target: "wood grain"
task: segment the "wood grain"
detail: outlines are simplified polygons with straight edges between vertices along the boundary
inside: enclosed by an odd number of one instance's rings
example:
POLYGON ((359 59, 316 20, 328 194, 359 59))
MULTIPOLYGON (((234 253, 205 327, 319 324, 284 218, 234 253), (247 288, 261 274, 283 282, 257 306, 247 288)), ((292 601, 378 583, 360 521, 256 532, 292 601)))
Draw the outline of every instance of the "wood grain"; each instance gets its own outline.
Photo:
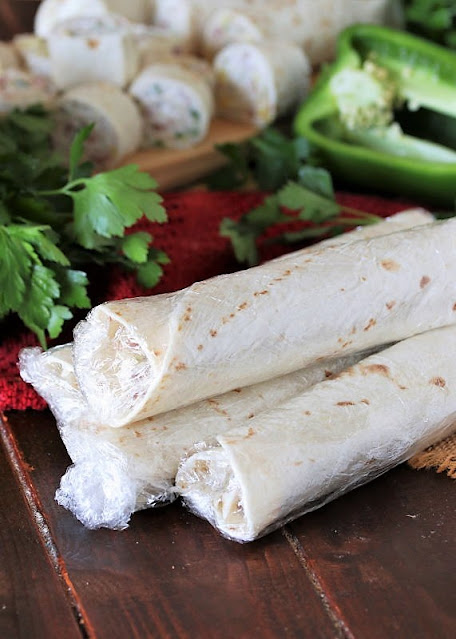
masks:
POLYGON ((289 527, 304 559, 331 603, 332 608, 339 611, 341 619, 355 637, 382 639, 386 637, 428 637, 434 639, 453 639, 456 635, 456 579, 455 575, 456 535, 455 483, 447 477, 430 472, 412 470, 403 465, 373 482, 352 492, 328 505, 323 509, 298 520, 289 527))
POLYGON ((241 124, 220 119, 214 119, 211 124, 207 137, 198 145, 190 148, 181 150, 171 149, 149 149, 138 152, 122 160, 122 164, 136 163, 140 169, 151 174, 158 183, 160 190, 168 190, 184 186, 193 182, 226 164, 226 158, 216 149, 215 145, 225 143, 238 143, 256 134, 257 130, 251 125, 241 124))
POLYGON ((104 530, 88 531, 53 500, 61 476, 69 462, 49 414, 12 414, 9 419, 13 433, 27 461, 33 468, 31 478, 39 494, 54 541, 64 564, 71 587, 77 595, 96 639, 163 637, 224 639, 228 637, 245 638, 260 637, 268 639, 290 637, 315 639, 344 636, 313 585, 292 547, 280 531, 252 544, 240 545, 225 540, 205 522, 185 511, 179 504, 134 515, 130 527, 122 532, 104 530))
POLYGON ((32 513, 24 497, 24 487, 19 484, 0 438, 0 636, 4 639, 48 639, 52 637, 65 637, 65 639, 81 639, 81 633, 69 601, 43 542, 45 536, 43 526, 40 534, 36 523, 42 523, 39 519, 39 512, 32 513))

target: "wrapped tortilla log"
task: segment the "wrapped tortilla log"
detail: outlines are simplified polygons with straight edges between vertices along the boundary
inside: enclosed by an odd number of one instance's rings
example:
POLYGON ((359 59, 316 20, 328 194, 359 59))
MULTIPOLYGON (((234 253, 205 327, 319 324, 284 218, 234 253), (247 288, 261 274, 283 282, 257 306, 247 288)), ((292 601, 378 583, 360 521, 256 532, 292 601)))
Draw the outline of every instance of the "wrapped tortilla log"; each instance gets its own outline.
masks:
POLYGON ((9 42, 0 42, 0 73, 8 69, 19 69, 21 65, 20 64, 20 60, 17 52, 13 44, 9 42))
POLYGON ((285 42, 269 40, 263 43, 247 43, 239 42, 228 45, 218 53, 214 61, 216 80, 215 94, 217 114, 230 120, 254 124, 259 127, 264 127, 293 109, 304 99, 310 84, 310 65, 305 55, 299 47, 285 42))
POLYGON ((176 477, 176 486, 191 509, 199 515, 206 518, 226 537, 241 542, 250 541, 305 513, 317 508, 352 488, 381 474, 452 432, 456 426, 456 359, 450 355, 456 350, 456 326, 438 329, 407 339, 354 365, 334 378, 323 382, 269 412, 265 412, 243 425, 217 437, 218 445, 207 445, 184 461, 176 477))
MULTIPOLYGON (((264 37, 264 31, 246 13, 226 8, 220 8, 213 11, 209 16, 202 28, 200 48, 203 55, 211 61, 217 53, 226 46, 234 42, 260 42, 264 37)), ((257 17, 257 23, 262 21, 257 17)))
POLYGON ((60 23, 70 18, 84 16, 102 16, 112 13, 120 15, 134 22, 147 22, 150 16, 149 4, 148 0, 97 0, 42 0, 35 14, 34 29, 35 34, 43 38, 49 37, 54 28, 60 23))
POLYGON ((49 77, 51 73, 50 61, 47 46, 46 40, 32 34, 25 33, 16 35, 13 40, 14 46, 23 61, 26 68, 30 73, 49 77))
POLYGON ((58 88, 65 89, 83 83, 99 81, 105 81, 120 87, 123 87, 130 82, 137 72, 139 64, 139 54, 129 22, 120 17, 112 14, 101 16, 92 16, 71 18, 57 25, 47 39, 52 77, 58 88))
MULTIPOLYGON (((38 348, 26 348, 20 354, 20 374, 45 398, 56 418, 63 441, 74 464, 67 472, 62 480, 57 496, 59 503, 72 510, 85 525, 92 527, 124 528, 133 511, 170 501, 175 498, 174 479, 180 458, 200 439, 208 440, 261 411, 269 409, 311 385, 344 368, 359 359, 360 355, 333 361, 327 366, 317 366, 257 385, 232 391, 222 396, 209 399, 182 409, 130 424, 121 429, 116 429, 100 424, 89 410, 79 389, 73 368, 71 346, 68 344, 43 352, 38 348)), ((416 210, 400 214, 382 223, 352 232, 363 237, 429 222, 432 217, 424 211, 416 210)), ((345 234, 338 241, 348 241, 350 234, 345 234)))
POLYGON ((388 343, 456 321, 456 219, 452 219, 368 240, 330 242, 326 245, 318 245, 257 267, 197 283, 178 292, 105 303, 93 309, 75 329, 75 368, 81 388, 91 408, 103 423, 119 426, 243 386, 254 384, 325 360, 388 343))
POLYGON ((142 121, 139 110, 132 98, 113 85, 99 82, 91 84, 82 84, 69 90, 59 97, 55 114, 55 127, 53 131, 53 139, 55 147, 66 157, 74 137, 78 130, 92 123, 95 125, 84 146, 84 158, 94 163, 96 168, 100 169, 112 166, 118 163, 122 158, 138 149, 141 141, 142 121))
POLYGON ((212 92, 205 77, 176 62, 163 61, 146 67, 134 81, 130 87, 129 92, 139 103, 143 116, 144 123, 143 134, 143 147, 187 148, 199 143, 207 135, 213 112, 213 99, 212 92))
POLYGON ((25 108, 32 105, 40 104, 47 108, 51 108, 55 102, 56 90, 53 84, 44 76, 33 75, 27 72, 16 69, 6 69, 0 76, 0 113, 6 113, 16 108, 25 108))
MULTIPOLYGON (((74 464, 62 479, 58 500, 77 515, 84 524, 90 527, 106 526, 112 528, 125 528, 132 511, 170 501, 175 498, 174 479, 180 458, 201 438, 206 441, 260 412, 273 407, 361 358, 360 354, 331 362, 327 366, 317 366, 253 386, 234 390, 224 395, 155 417, 132 423, 119 430, 101 424, 89 410, 79 389, 73 368, 71 344, 51 349, 44 353, 38 348, 24 349, 20 355, 20 374, 45 398, 56 418, 63 441, 74 464)), ((429 223, 433 217, 421 210, 412 210, 397 215, 376 225, 357 230, 339 237, 336 242, 348 241, 353 236, 369 237, 411 226, 429 223)))
POLYGON ((120 429, 100 425, 90 413, 78 388, 71 361, 71 344, 44 352, 39 348, 24 349, 20 355, 21 374, 47 401, 57 420, 61 437, 74 464, 66 471, 56 496, 58 502, 73 512, 80 521, 89 528, 105 527, 119 529, 125 528, 134 511, 166 503, 175 500, 174 481, 180 459, 199 439, 210 440, 216 435, 244 422, 260 412, 269 409, 359 360, 361 356, 351 356, 330 362, 328 366, 316 366, 250 387, 234 390, 221 396, 201 401, 190 406, 130 424, 120 429))
POLYGON ((152 26, 136 24, 131 27, 135 43, 139 53, 139 68, 140 70, 169 56, 179 55, 187 52, 186 44, 179 36, 179 35, 156 26, 152 26))

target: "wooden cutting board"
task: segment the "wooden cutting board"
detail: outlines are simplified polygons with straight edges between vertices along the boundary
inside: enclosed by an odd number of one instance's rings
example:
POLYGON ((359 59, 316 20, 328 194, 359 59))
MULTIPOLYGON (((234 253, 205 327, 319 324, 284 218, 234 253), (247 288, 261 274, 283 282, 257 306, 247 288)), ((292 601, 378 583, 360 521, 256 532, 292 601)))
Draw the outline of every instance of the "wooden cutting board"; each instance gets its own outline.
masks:
POLYGON ((226 163, 226 158, 216 150, 215 145, 229 142, 238 143, 251 137, 258 132, 252 125, 241 124, 221 119, 214 119, 207 136, 198 146, 183 150, 167 149, 153 149, 140 151, 123 160, 122 164, 134 163, 138 164, 140 169, 151 174, 157 181, 161 192, 185 186, 208 174, 226 163))

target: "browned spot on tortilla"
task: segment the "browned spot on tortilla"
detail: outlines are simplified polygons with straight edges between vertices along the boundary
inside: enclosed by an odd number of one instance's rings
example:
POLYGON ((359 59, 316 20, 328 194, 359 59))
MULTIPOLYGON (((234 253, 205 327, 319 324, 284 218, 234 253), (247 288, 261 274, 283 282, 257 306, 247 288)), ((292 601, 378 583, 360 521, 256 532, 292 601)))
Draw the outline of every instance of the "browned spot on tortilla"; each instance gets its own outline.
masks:
POLYGON ((370 404, 370 401, 367 399, 363 399, 362 398, 361 403, 368 405, 370 404))
POLYGON ((142 437, 142 433, 136 430, 134 432, 136 438, 138 438, 142 437))
POLYGON ((236 317, 235 316, 235 313, 230 313, 229 317, 232 318, 236 317))
POLYGON ((386 307, 389 311, 390 310, 395 306, 396 302, 396 301, 392 300, 394 301, 388 302, 386 303, 386 307))
POLYGON ((312 415, 311 414, 311 411, 307 410, 303 412, 305 413, 304 414, 308 416, 312 415))
POLYGON ((393 272, 397 272, 400 268, 400 266, 398 263, 391 259, 385 259, 380 262, 381 266, 386 270, 393 272))
POLYGON ((370 318, 368 323, 364 328, 364 329, 362 330, 367 331, 374 326, 375 326, 377 322, 376 321, 374 318, 370 318))
POLYGON ((353 327, 350 333, 350 334, 354 335, 357 331, 356 327, 353 327))
POLYGON ((251 413, 248 415, 248 419, 251 419, 255 417, 255 414, 254 413, 251 413))
POLYGON ((179 332, 183 330, 183 327, 181 323, 179 323, 177 331, 178 330, 179 332))
POLYGON ((370 365, 365 365, 361 366, 362 370, 366 373, 379 374, 388 377, 390 377, 390 370, 387 365, 381 364, 368 364, 370 365))
POLYGON ((255 431, 251 426, 248 430, 247 434, 245 438, 246 439, 251 437, 255 435, 255 431))
POLYGON ((289 276, 291 274, 291 270, 289 269, 288 269, 284 271, 283 274, 285 276, 289 276))
POLYGON ((342 292, 345 292, 345 288, 340 288, 341 293, 342 292))
POLYGON ((177 371, 184 370, 188 367, 187 366, 186 364, 182 362, 178 362, 175 366, 175 370, 177 371))
POLYGON ((350 401, 341 401, 336 403, 338 404, 336 405, 341 406, 350 406, 354 405, 354 402, 350 401))
POLYGON ((232 390, 234 391, 232 392, 241 393, 242 391, 242 389, 240 388, 236 388, 232 390))
POLYGON ((296 466, 298 466, 302 465, 303 462, 301 461, 298 461, 294 462, 295 467, 296 466))
POLYGON ((429 284, 430 280, 431 281, 429 277, 425 275, 421 278, 420 283, 420 288, 422 289, 429 284))
POLYGON ((281 277, 277 277, 273 279, 274 282, 278 282, 283 281, 283 278, 281 277))
POLYGON ((197 348, 198 352, 199 351, 203 350, 204 347, 203 344, 199 344, 197 348))
POLYGON ((268 294, 270 292, 267 290, 261 290, 263 291, 255 292, 254 291, 254 296, 256 297, 268 294))
POLYGON ((438 377, 433 377, 430 381, 430 383, 442 388, 443 388, 446 386, 446 382, 444 378, 437 376, 438 377))
POLYGON ((244 310, 248 305, 248 303, 247 302, 243 302, 243 303, 237 306, 238 310, 244 310))
POLYGON ((325 374, 324 372, 326 378, 328 378, 332 377, 333 373, 331 371, 327 370, 325 370, 325 374))
POLYGON ((342 344, 342 348, 345 348, 353 343, 352 340, 349 340, 347 341, 342 344))
POLYGON ((90 38, 86 41, 89 48, 94 49, 98 48, 99 44, 99 40, 92 38, 90 38))
POLYGON ((159 349, 153 349, 153 354, 157 357, 159 357, 162 353, 163 352, 159 349))
POLYGON ((210 332, 211 337, 215 337, 217 334, 217 330, 211 329, 210 332))
POLYGON ((367 282, 367 278, 364 276, 362 276, 361 279, 361 281, 365 282, 366 280, 367 282))
POLYGON ((407 387, 398 383, 397 384, 399 389, 402 390, 407 390, 407 387))
POLYGON ((456 304, 455 302, 452 308, 453 311, 456 311, 456 304))

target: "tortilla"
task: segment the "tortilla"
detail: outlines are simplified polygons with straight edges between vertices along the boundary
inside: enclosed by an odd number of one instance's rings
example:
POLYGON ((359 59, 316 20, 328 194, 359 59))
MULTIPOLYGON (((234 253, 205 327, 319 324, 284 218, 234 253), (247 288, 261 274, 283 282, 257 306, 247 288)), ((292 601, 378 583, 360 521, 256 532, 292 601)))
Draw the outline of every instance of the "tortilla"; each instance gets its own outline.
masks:
POLYGON ((317 245, 254 268, 200 282, 175 293, 109 302, 95 307, 74 331, 75 368, 81 389, 89 405, 101 422, 117 426, 179 407, 243 386, 254 384, 333 358, 389 343, 456 321, 456 219, 452 219, 372 239, 317 245))
POLYGON ((271 408, 320 381, 359 360, 360 356, 344 357, 325 365, 319 365, 250 387, 237 389, 218 397, 207 399, 187 407, 133 423, 119 429, 99 424, 85 403, 78 387, 71 361, 71 344, 44 351, 37 347, 25 349, 20 354, 20 373, 47 401, 56 419, 62 439, 74 465, 66 471, 56 495, 57 501, 72 512, 88 528, 104 527, 122 529, 127 526, 132 512, 175 500, 174 481, 180 459, 200 438, 209 441, 216 435, 250 419, 260 412, 271 408))
POLYGON ((241 426, 217 437, 217 445, 207 445, 184 461, 176 477, 176 487, 192 511, 208 520, 226 537, 241 542, 250 541, 305 513, 315 509, 354 487, 372 479, 451 433, 456 428, 456 359, 448 354, 456 350, 456 327, 451 325, 410 338, 365 359, 332 379, 324 381, 269 412, 265 412, 241 426))

